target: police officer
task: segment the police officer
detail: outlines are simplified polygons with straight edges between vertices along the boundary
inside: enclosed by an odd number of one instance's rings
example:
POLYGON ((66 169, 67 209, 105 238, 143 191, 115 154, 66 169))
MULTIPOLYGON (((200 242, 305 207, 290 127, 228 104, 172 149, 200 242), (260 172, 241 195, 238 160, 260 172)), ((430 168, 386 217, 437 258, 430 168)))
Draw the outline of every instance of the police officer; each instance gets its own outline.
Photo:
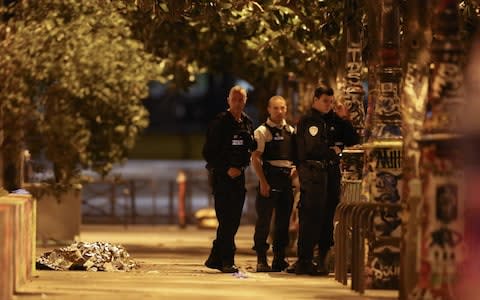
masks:
POLYGON ((269 114, 267 121, 255 130, 254 135, 258 148, 252 153, 252 164, 259 180, 259 187, 256 202, 257 221, 255 226, 254 241, 254 249, 257 254, 257 272, 279 272, 290 266, 285 259, 285 249, 289 243, 289 222, 293 204, 292 177, 294 172, 293 163, 293 136, 294 128, 286 123, 287 104, 285 99, 280 96, 274 96, 269 99, 267 110, 269 114), (275 217, 273 241, 273 249, 274 257, 271 268, 268 264, 266 252, 270 248, 267 242, 273 210, 275 210, 275 217))
POLYGON ((350 122, 339 117, 333 110, 333 90, 328 87, 322 86, 315 89, 312 110, 300 120, 297 126, 296 146, 297 150, 297 166, 301 188, 301 196, 299 204, 299 237, 297 245, 298 260, 295 264, 295 269, 291 268, 287 271, 299 274, 322 275, 328 274, 325 264, 325 258, 328 251, 333 244, 333 219, 335 210, 340 198, 340 184, 341 176, 339 164, 340 160, 339 156, 344 146, 350 146, 359 143, 359 137, 350 122), (312 259, 315 245, 318 245, 319 255, 319 264, 314 266, 312 259))
POLYGON ((244 170, 249 165, 251 152, 256 148, 253 136, 253 123, 243 111, 245 107, 247 98, 245 89, 239 86, 235 86, 229 91, 228 101, 229 109, 225 112, 219 114, 209 125, 203 150, 203 155, 206 161, 210 176, 215 203, 215 210, 219 225, 217 229, 216 239, 214 240, 210 255, 204 264, 209 268, 217 269, 225 273, 233 273, 239 271, 234 262, 235 245, 234 238, 239 226, 245 199, 245 179, 244 170))

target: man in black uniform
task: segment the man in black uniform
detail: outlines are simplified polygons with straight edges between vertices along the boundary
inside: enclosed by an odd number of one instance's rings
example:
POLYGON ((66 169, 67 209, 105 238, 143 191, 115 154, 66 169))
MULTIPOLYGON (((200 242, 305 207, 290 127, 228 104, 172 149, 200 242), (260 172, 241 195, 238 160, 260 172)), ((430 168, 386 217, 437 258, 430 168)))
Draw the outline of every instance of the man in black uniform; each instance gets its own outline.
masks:
POLYGON ((215 202, 215 210, 218 223, 217 234, 212 247, 210 255, 204 264, 209 268, 217 269, 225 273, 233 273, 239 271, 234 262, 235 245, 234 238, 239 226, 245 199, 245 179, 244 170, 249 165, 251 152, 256 148, 253 136, 253 123, 244 112, 247 97, 245 89, 239 86, 234 86, 230 91, 228 99, 229 110, 219 114, 209 125, 203 150, 203 155, 206 161, 210 176, 215 202))
POLYGON ((268 103, 269 119, 255 130, 254 135, 257 145, 256 151, 252 153, 252 164, 259 179, 259 188, 256 203, 257 218, 254 237, 254 249, 257 254, 257 272, 280 272, 288 267, 288 263, 285 259, 285 249, 289 243, 289 221, 293 203, 292 176, 294 172, 293 163, 293 136, 294 128, 286 123, 287 104, 285 99, 280 96, 273 96, 268 103), (267 240, 270 230, 272 214, 275 208, 275 220, 273 240, 273 249, 274 257, 271 268, 268 264, 266 253, 269 247, 267 240))
POLYGON ((333 244, 333 219, 336 207, 340 199, 340 185, 341 175, 339 165, 339 156, 344 146, 350 146, 359 143, 359 137, 350 122, 339 117, 333 110, 333 89, 321 86, 315 90, 313 102, 311 111, 300 120, 297 126, 296 144, 297 148, 297 166, 301 188, 301 196, 299 204, 299 223, 298 258, 294 269, 290 268, 288 271, 298 274, 323 275, 329 274, 324 264, 327 252, 333 244), (317 243, 319 254, 319 263, 316 267, 312 261, 314 248, 317 243))

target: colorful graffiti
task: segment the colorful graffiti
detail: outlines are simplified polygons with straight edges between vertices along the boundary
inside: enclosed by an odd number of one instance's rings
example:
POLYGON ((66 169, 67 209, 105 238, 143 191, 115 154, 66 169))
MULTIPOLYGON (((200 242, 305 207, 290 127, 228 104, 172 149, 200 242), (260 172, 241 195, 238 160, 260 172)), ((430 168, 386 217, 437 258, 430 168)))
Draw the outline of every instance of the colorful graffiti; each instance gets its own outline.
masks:
MULTIPOLYGON (((367 259, 366 272, 367 279, 366 283, 368 288, 394 289, 398 289, 399 285, 400 259, 400 251, 401 221, 399 209, 390 209, 386 207, 375 212, 373 219, 373 236, 369 250, 369 254, 367 259)), ((375 143, 373 147, 366 149, 366 167, 368 170, 369 178, 367 182, 368 188, 367 188, 370 201, 381 203, 385 205, 400 204, 400 192, 402 184, 402 143, 399 141, 380 141, 375 143)))
POLYGON ((460 38, 458 10, 458 1, 452 0, 441 0, 436 7, 433 22, 433 36, 431 56, 432 63, 431 82, 428 94, 429 109, 426 114, 422 135, 419 141, 421 155, 420 160, 423 196, 419 261, 419 277, 415 290, 410 294, 410 299, 459 299, 456 293, 456 286, 459 281, 459 273, 464 260, 464 182, 463 157, 460 145, 461 121, 462 117, 460 112, 464 107, 463 76, 461 70, 463 66, 463 48, 460 38))
POLYGON ((412 299, 425 299, 425 295, 431 295, 435 299, 455 299, 454 288, 458 280, 458 268, 462 263, 463 259, 464 227, 464 209, 463 204, 464 192, 462 163, 458 155, 458 150, 452 140, 433 140, 421 143, 422 154, 421 171, 423 182, 423 193, 424 197, 423 206, 425 217, 422 223, 422 231, 420 247, 420 280, 412 299))
POLYGON ((367 183, 367 191, 369 199, 383 203, 399 203, 402 178, 402 152, 401 143, 397 143, 396 147, 388 146, 386 145, 382 146, 380 141, 376 147, 370 148, 366 150, 366 171, 369 176, 367 183))

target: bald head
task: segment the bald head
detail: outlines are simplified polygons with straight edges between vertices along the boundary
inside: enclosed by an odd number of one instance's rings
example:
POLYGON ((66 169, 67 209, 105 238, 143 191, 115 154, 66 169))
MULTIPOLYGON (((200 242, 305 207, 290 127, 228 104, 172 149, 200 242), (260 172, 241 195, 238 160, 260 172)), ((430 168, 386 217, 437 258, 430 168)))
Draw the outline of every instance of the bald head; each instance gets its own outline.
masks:
POLYGON ((268 102, 268 106, 271 106, 273 102, 274 103, 279 101, 284 103, 286 107, 286 101, 282 96, 276 95, 270 98, 268 102))
POLYGON ((285 120, 287 111, 287 101, 281 96, 276 95, 276 96, 271 97, 268 102, 268 106, 267 108, 270 118, 270 120, 274 122, 274 123, 281 124, 285 120))

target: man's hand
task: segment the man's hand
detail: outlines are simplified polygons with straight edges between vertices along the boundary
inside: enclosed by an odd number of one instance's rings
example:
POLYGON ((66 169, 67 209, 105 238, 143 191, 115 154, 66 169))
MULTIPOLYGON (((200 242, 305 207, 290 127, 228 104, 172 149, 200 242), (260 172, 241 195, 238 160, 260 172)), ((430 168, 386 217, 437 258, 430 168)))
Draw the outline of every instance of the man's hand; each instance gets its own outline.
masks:
POLYGON ((334 108, 336 114, 341 118, 346 120, 350 120, 350 113, 347 108, 343 103, 339 102, 337 102, 334 108))
POLYGON ((269 197, 270 195, 271 188, 267 181, 263 182, 260 182, 260 194, 264 197, 269 197))
POLYGON ((290 172, 290 178, 292 178, 292 179, 298 176, 298 173, 296 168, 294 167, 293 167, 290 172))
POLYGON ((342 152, 341 148, 340 148, 337 146, 332 146, 334 147, 330 147, 330 149, 334 150, 337 155, 341 153, 342 152))
POLYGON ((229 176, 231 178, 235 178, 241 175, 241 170, 237 168, 231 167, 227 170, 228 177, 229 176))

